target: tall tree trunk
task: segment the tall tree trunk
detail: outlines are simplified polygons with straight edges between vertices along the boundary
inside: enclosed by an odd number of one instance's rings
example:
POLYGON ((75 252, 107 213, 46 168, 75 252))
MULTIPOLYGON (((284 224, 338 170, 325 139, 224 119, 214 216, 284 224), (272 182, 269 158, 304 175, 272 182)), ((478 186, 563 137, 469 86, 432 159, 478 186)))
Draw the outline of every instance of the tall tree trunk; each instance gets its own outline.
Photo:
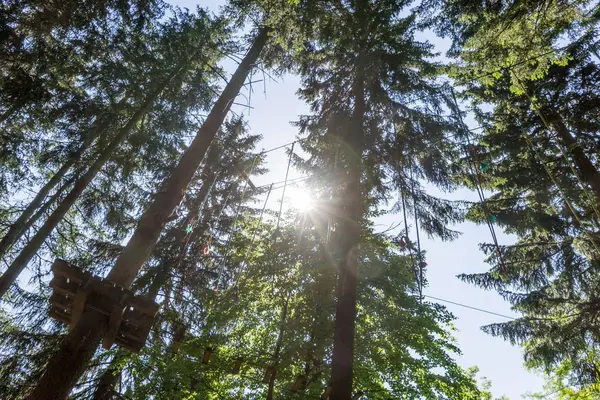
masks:
MULTIPOLYGON (((280 327, 277 340, 273 358, 273 364, 277 365, 280 355, 281 350, 283 343, 286 322, 288 313, 289 297, 288 297, 283 305, 281 321, 280 322, 280 327)), ((277 370, 277 368, 275 368, 269 379, 267 395, 266 400, 273 400, 274 392, 274 387, 277 370)))
MULTIPOLYGON (((263 28, 221 94, 190 146, 185 152, 167 180, 163 190, 158 193, 152 203, 142 216, 134 233, 107 278, 118 285, 125 287, 130 286, 154 247, 167 219, 182 199, 188 185, 230 109, 234 100, 268 40, 269 31, 263 28)), ((65 399, 73 386, 81 375, 107 329, 107 318, 93 310, 86 310, 80 318, 75 328, 67 336, 57 351, 47 364, 44 374, 28 399, 65 399)))
POLYGON ((124 351, 118 351, 115 355, 110 365, 101 375, 93 395, 93 400, 110 400, 114 397, 113 394, 115 387, 118 382, 121 375, 121 370, 120 365, 127 355, 124 351))
MULTIPOLYGON (((115 389, 115 385, 119 380, 121 373, 119 366, 127 354, 121 351, 115 355, 113 360, 109 366, 102 374, 93 396, 93 400, 110 400, 115 389)), ((192 223, 196 213, 191 210, 197 210, 205 201, 212 186, 214 175, 212 172, 212 164, 207 164, 203 171, 204 178, 193 205, 191 206, 190 211, 186 217, 182 228, 185 229, 188 225, 192 223)), ((155 300, 158 295, 160 289, 166 281, 170 270, 176 260, 168 259, 162 261, 156 273, 149 286, 147 296, 150 299, 155 300)), ((207 161, 215 162, 219 154, 209 154, 207 161)))
POLYGON ((15 259, 4 274, 0 278, 0 298, 5 294, 31 259, 56 227, 82 193, 112 155, 151 106, 157 98, 173 79, 185 72, 184 66, 180 65, 172 76, 160 84, 157 88, 144 102, 124 126, 101 152, 98 157, 82 177, 77 180, 73 188, 61 202, 38 231, 15 259))
MULTIPOLYGON (((93 395, 93 400, 110 400, 114 397, 113 394, 116 385, 119 381, 122 371, 121 365, 126 359, 130 353, 120 349, 115 355, 111 363, 104 371, 101 375, 93 395)), ((163 263, 152 280, 149 287, 147 295, 149 299, 155 300, 161 287, 165 283, 169 270, 169 263, 163 263)))
POLYGON ((363 132, 365 110, 364 87, 364 68, 359 54, 353 92, 355 103, 352 118, 353 131, 347 141, 348 145, 346 157, 348 165, 348 181, 342 197, 343 201, 340 221, 342 225, 340 241, 340 253, 343 258, 340 263, 338 274, 336 311, 332 357, 332 383, 331 400, 348 400, 352 397, 354 345, 357 293, 357 254, 360 237, 360 222, 362 215, 362 207, 360 181, 361 177, 361 162, 364 145, 363 132))
POLYGON ((58 201, 58 200, 63 194, 76 180, 78 176, 73 176, 62 185, 58 189, 36 212, 22 227, 22 232, 19 234, 22 235, 33 226, 35 222, 39 220, 50 208, 54 204, 58 201))
POLYGON ((276 376, 277 370, 274 370, 270 377, 268 385, 268 388, 266 400, 273 400, 274 392, 274 387, 276 376))
POLYGON ((568 154, 570 154, 575 165, 575 169, 579 172, 581 180, 589 185, 594 193, 596 200, 596 206, 600 206, 600 174, 595 166, 574 137, 573 137, 561 116, 549 107, 545 107, 541 109, 542 116, 546 118, 557 134, 560 144, 566 148, 568 154))
MULTIPOLYGON (((35 211, 39 208, 46 197, 56 186, 62 179, 65 175, 100 134, 105 131, 109 124, 109 120, 107 119, 98 126, 92 129, 93 133, 86 138, 80 147, 69 155, 67 160, 40 190, 15 222, 11 226, 0 242, 0 260, 11 247, 38 218, 30 218, 35 211)), ((46 201, 45 208, 47 209, 51 204, 46 201)))

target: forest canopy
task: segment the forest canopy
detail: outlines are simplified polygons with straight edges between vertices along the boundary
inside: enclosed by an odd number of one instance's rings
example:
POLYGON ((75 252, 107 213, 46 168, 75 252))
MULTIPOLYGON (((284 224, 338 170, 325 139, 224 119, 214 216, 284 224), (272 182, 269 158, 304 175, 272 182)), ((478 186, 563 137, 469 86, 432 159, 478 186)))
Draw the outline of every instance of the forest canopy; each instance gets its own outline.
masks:
POLYGON ((600 399, 600 173, 599 169, 600 97, 599 1, 501 0, 478 2, 459 0, 229 0, 219 9, 200 2, 193 11, 162 0, 97 0, 67 1, 5 0, 0 6, 0 397, 4 399, 306 399, 337 400, 442 399, 491 400, 490 382, 478 374, 477 366, 461 367, 452 313, 422 294, 428 283, 427 252, 421 238, 452 242, 461 236, 456 226, 464 222, 486 226, 491 236, 480 245, 488 270, 460 274, 457 278, 480 289, 498 292, 518 317, 484 326, 483 331, 522 348, 525 367, 545 375, 546 384, 532 399, 600 399), (286 144, 268 149, 247 116, 254 107, 253 95, 289 76, 297 77, 296 96, 307 108, 291 122, 295 135, 278 141, 286 144), (479 201, 451 201, 443 195, 464 189, 474 192, 479 201), (383 230, 374 222, 383 215, 393 215, 398 224, 383 230), (444 55, 431 42, 445 37, 452 44, 444 55), (511 245, 497 241, 500 231, 516 238, 511 245), (283 181, 270 180, 273 168, 286 173, 283 181), (269 161, 277 150, 282 164, 269 161))

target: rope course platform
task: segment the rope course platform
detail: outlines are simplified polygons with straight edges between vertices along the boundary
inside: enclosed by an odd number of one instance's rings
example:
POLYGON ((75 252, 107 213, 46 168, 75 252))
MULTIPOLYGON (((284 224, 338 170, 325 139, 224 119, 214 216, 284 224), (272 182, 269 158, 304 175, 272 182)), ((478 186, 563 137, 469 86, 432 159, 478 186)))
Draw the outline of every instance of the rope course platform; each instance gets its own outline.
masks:
POLYGON ((131 291, 74 266, 63 260, 57 258, 52 266, 53 278, 49 285, 53 291, 50 301, 49 316, 68 325, 70 331, 74 328, 83 313, 86 309, 96 311, 108 317, 109 321, 108 330, 103 339, 103 347, 108 350, 115 343, 124 348, 137 353, 143 348, 159 308, 158 304, 143 296, 137 296, 131 291))

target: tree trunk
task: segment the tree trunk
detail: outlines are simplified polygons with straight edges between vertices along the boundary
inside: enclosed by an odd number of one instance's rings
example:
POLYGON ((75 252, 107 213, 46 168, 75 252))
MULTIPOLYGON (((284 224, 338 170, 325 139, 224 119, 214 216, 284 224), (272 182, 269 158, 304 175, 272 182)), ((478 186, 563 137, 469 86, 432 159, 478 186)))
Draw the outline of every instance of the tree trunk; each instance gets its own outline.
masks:
POLYGON ((274 385, 277 371, 276 370, 271 374, 268 385, 268 390, 266 400, 273 400, 274 392, 274 385))
POLYGON ((127 355, 121 351, 116 353, 110 365, 102 374, 99 380, 96 390, 94 391, 93 400, 109 400, 113 398, 112 394, 121 374, 120 364, 127 355))
POLYGON ((142 216, 134 233, 107 278, 124 287, 129 287, 153 249, 167 219, 183 198, 186 188, 205 155, 209 146, 216 135, 247 76, 257 59, 268 38, 268 31, 263 30, 255 40, 251 48, 244 58, 212 109, 190 146, 185 152, 167 180, 163 190, 158 193, 152 203, 142 216))
MULTIPOLYGON (((34 212, 38 209, 46 197, 62 179, 75 163, 94 141, 108 126, 108 118, 97 127, 93 128, 93 134, 88 136, 84 141, 78 150, 69 155, 68 159, 61 167, 40 190, 15 222, 11 226, 0 242, 0 260, 11 247, 38 218, 30 218, 34 212)), ((53 203, 47 202, 44 206, 47 209, 53 203)), ((37 213, 38 217, 42 214, 37 213)), ((54 195, 52 199, 57 198, 54 195)))
POLYGON ((354 129, 347 141, 348 145, 346 157, 349 172, 347 185, 342 196, 343 201, 340 221, 342 225, 340 241, 340 253, 343 258, 340 263, 338 274, 336 311, 332 357, 332 383, 331 400, 350 400, 352 395, 354 346, 357 295, 357 254, 360 237, 360 220, 362 216, 361 190, 360 186, 361 174, 361 161, 364 144, 363 131, 365 109, 364 88, 364 70, 359 56, 353 91, 355 102, 352 119, 354 129))
POLYGON ((579 173, 581 180, 589 185, 594 193, 596 205, 600 205, 600 174, 595 166, 574 137, 571 134, 564 122, 562 117, 548 107, 546 107, 541 110, 542 115, 547 118, 550 124, 556 132, 561 145, 565 147, 567 151, 572 157, 576 169, 579 173))
POLYGON ((36 212, 22 227, 22 232, 19 234, 22 235, 33 226, 34 223, 39 220, 41 216, 45 214, 53 204, 55 204, 62 195, 76 180, 76 176, 74 176, 61 185, 58 189, 36 212))
MULTIPOLYGON (((163 190, 157 194, 153 202, 142 216, 134 233, 107 278, 120 286, 129 287, 153 249, 167 219, 181 200, 186 188, 205 155, 206 151, 224 120, 234 100, 268 40, 268 30, 263 28, 212 109, 190 146, 185 152, 167 180, 163 190)), ((82 314, 76 328, 70 332, 64 342, 47 364, 44 374, 28 399, 65 399, 92 356, 107 328, 107 321, 105 317, 91 310, 87 310, 82 314), (71 342, 80 342, 81 346, 73 348, 71 342), (86 327, 92 327, 89 332, 86 327)))
MULTIPOLYGON (((128 353, 120 349, 115 355, 111 363, 101 375, 97 386, 93 396, 93 400, 109 400, 113 398, 111 394, 115 391, 115 387, 121 375, 122 371, 119 365, 125 360, 129 353, 128 353)), ((158 295, 159 289, 165 282, 169 269, 167 263, 163 263, 159 268, 149 287, 147 295, 149 299, 155 300, 158 295)))
POLYGON ((184 72, 183 66, 179 66, 175 73, 168 79, 161 83, 157 89, 148 97, 127 123, 101 152, 96 160, 83 176, 76 181, 73 188, 62 201, 26 246, 21 251, 6 271, 0 278, 0 298, 5 294, 31 259, 36 253, 45 241, 89 184, 120 145, 166 87, 174 78, 184 72))
MULTIPOLYGON (((279 331, 273 358, 273 364, 277 365, 283 343, 284 334, 285 330, 285 325, 287 320, 289 300, 289 296, 283 305, 282 314, 279 331)), ((275 368, 269 379, 267 395, 266 400, 273 400, 274 392, 274 386, 277 368, 275 368)))

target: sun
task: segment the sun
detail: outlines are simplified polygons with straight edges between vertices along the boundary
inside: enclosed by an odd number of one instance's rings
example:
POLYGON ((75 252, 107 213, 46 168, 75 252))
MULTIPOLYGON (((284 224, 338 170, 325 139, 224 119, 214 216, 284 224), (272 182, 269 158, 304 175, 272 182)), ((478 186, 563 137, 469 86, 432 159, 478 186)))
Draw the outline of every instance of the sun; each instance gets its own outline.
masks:
POLYGON ((311 193, 305 188, 292 187, 294 188, 290 188, 289 195, 285 195, 290 200, 291 207, 301 212, 307 212, 312 210, 315 206, 315 200, 311 193))

